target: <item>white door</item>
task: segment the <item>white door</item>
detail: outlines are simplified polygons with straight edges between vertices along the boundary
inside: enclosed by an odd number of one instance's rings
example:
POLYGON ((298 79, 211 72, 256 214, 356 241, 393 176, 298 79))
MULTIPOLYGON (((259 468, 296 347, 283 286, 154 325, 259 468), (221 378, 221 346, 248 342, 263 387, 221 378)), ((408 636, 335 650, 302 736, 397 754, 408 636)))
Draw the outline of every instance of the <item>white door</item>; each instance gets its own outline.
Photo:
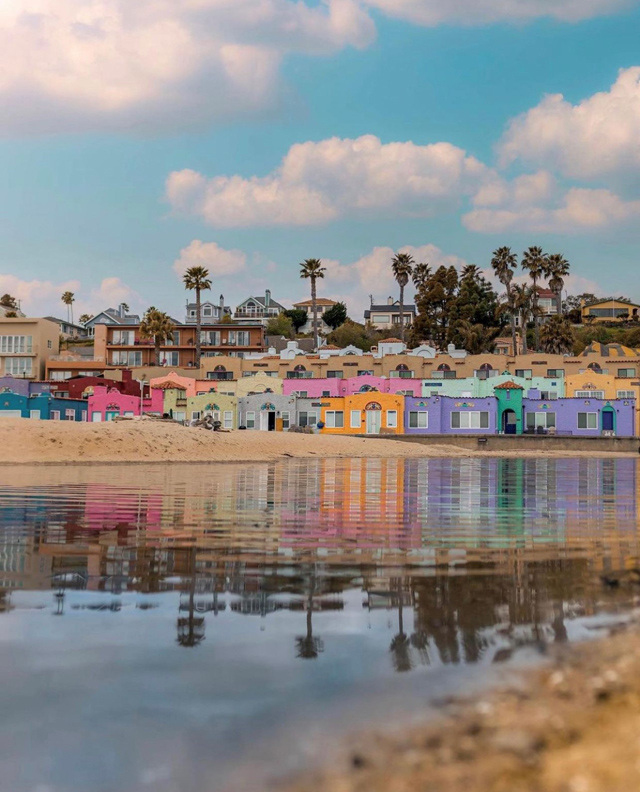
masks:
POLYGON ((40 419, 41 417, 41 411, 39 410, 30 410, 30 419, 40 419))
POLYGON ((260 414, 260 430, 263 431, 268 431, 268 413, 264 411, 263 410, 260 414))
POLYGON ((366 412, 366 430, 367 434, 379 434, 381 426, 381 411, 370 410, 366 412))
POLYGON ((102 420, 102 414, 99 412, 93 412, 92 415, 92 422, 101 422, 102 420))
POLYGON ((20 410, 2 410, 0 413, 0 418, 21 418, 22 414, 20 410))

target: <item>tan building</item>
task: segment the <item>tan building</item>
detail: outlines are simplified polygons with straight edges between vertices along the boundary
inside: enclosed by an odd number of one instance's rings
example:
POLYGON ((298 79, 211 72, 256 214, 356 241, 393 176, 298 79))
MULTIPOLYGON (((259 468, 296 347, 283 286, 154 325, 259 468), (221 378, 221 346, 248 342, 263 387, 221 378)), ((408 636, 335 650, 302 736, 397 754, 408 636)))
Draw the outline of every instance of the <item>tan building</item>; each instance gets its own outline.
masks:
MULTIPOLYGON (((320 333, 328 333, 332 330, 324 321, 323 317, 326 312, 335 306, 337 302, 333 300, 325 298, 316 298, 316 304, 318 327, 320 333)), ((292 308, 307 311, 307 322, 300 328, 298 332, 303 333, 313 333, 313 307, 311 299, 300 302, 294 303, 292 308)))
POLYGON ((59 353, 59 327, 54 323, 44 318, 0 318, 0 376, 13 376, 19 378, 38 380, 44 379, 47 359, 59 353))
POLYGON ((605 299, 587 305, 583 305, 581 309, 583 324, 622 322, 629 320, 637 320, 639 316, 640 305, 624 301, 612 299, 605 299))

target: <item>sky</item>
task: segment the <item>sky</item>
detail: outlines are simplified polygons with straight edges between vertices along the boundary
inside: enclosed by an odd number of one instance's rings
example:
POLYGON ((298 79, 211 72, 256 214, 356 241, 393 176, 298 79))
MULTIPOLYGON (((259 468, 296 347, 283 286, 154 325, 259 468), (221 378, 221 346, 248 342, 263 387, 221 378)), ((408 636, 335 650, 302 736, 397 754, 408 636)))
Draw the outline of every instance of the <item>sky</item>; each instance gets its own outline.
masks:
POLYGON ((320 257, 328 270, 318 295, 346 300, 351 317, 359 321, 371 297, 379 303, 398 293, 390 272, 391 256, 404 249, 433 266, 472 263, 487 270, 493 249, 507 244, 520 253, 532 244, 565 255, 572 265, 568 293, 623 294, 639 302, 640 182, 640 0, 136 0, 2 0, 0 7, 0 292, 16 295, 29 315, 67 315, 59 296, 68 288, 76 293, 75 314, 94 313, 123 301, 139 312, 154 304, 181 320, 187 295, 180 278, 187 267, 200 263, 211 271, 212 297, 233 306, 268 289, 284 306, 308 297, 309 282, 299 280, 299 262, 320 257))

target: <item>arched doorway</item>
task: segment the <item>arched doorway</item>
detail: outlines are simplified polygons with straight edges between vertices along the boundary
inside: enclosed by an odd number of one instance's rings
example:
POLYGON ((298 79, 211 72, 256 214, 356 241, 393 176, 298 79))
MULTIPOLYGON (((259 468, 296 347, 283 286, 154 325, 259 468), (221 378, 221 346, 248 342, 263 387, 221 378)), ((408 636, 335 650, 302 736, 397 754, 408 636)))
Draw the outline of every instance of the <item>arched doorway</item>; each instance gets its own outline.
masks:
POLYGON ((276 427, 276 408, 274 404, 270 402, 262 403, 260 410, 260 430, 265 431, 275 431, 276 427))
POLYGON ((601 428, 602 434, 615 435, 616 431, 616 414, 614 409, 609 405, 603 408, 601 415, 601 428))
POLYGON ((379 434, 381 429, 382 407, 380 403, 376 402, 370 402, 365 406, 366 424, 366 434, 379 434))
POLYGON ((515 411, 511 409, 507 409, 503 411, 502 420, 502 432, 505 434, 517 434, 517 415, 515 411))

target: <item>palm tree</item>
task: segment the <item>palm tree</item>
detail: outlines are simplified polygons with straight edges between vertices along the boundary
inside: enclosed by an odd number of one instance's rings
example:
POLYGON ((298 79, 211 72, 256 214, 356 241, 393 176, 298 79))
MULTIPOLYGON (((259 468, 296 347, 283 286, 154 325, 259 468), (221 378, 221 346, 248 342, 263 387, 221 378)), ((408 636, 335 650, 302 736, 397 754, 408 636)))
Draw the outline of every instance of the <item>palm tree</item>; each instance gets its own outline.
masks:
POLYGON ((174 326, 172 320, 167 314, 152 307, 147 310, 140 325, 140 338, 153 340, 155 349, 155 365, 160 366, 160 346, 173 336, 174 326))
POLYGON ((493 254, 491 265, 497 278, 505 288, 506 292, 507 303, 510 313, 513 356, 517 355, 517 339, 515 319, 516 310, 514 304, 512 289, 512 282, 517 264, 517 256, 513 253, 509 247, 499 247, 493 254))
POLYGON ((73 324, 73 303, 75 300, 75 296, 73 292, 69 291, 65 291, 61 296, 61 300, 67 307, 67 317, 71 324, 73 324))
POLYGON ((521 329, 522 333, 522 346, 523 354, 527 354, 528 350, 527 345, 527 324, 532 316, 537 316, 537 300, 535 299, 536 293, 533 288, 526 285, 516 284, 512 286, 513 302, 514 307, 520 318, 521 329))
POLYGON ((186 270, 183 279, 186 290, 195 291, 196 297, 196 332, 195 355, 195 367, 200 368, 201 350, 201 291, 211 289, 211 282, 208 278, 209 272, 205 267, 199 266, 195 266, 186 270))
POLYGON ((418 263, 413 269, 412 276, 412 280, 417 290, 420 290, 427 282, 431 275, 431 268, 429 264, 423 263, 418 263))
POLYGON ((549 278, 549 287, 554 293, 556 298, 557 314, 559 316, 563 315, 562 304, 562 293, 565 279, 568 275, 570 270, 570 265, 563 255, 559 253, 547 256, 545 262, 545 276, 549 278))
POLYGON ((85 313, 80 316, 79 320, 80 324, 84 325, 93 318, 90 314, 85 313))
POLYGON ((552 316, 543 326, 541 332, 541 349, 548 354, 569 354, 573 351, 574 337, 572 327, 570 322, 565 316, 552 316))
POLYGON ((397 253, 392 260, 392 269, 394 277, 400 288, 400 339, 404 341, 405 330, 404 317, 404 290, 413 272, 414 260, 410 254, 404 253, 397 253))
POLYGON ((539 297, 537 284, 540 278, 544 276, 546 269, 546 257, 541 247, 533 246, 528 248, 523 255, 521 265, 523 270, 527 271, 532 282, 535 331, 535 346, 537 351, 540 345, 540 334, 538 304, 539 297))
POLYGON ((317 350, 318 346, 318 332, 316 279, 322 279, 326 270, 320 259, 306 259, 300 266, 300 277, 304 279, 310 279, 311 283, 311 297, 312 305, 313 327, 314 348, 317 350))

